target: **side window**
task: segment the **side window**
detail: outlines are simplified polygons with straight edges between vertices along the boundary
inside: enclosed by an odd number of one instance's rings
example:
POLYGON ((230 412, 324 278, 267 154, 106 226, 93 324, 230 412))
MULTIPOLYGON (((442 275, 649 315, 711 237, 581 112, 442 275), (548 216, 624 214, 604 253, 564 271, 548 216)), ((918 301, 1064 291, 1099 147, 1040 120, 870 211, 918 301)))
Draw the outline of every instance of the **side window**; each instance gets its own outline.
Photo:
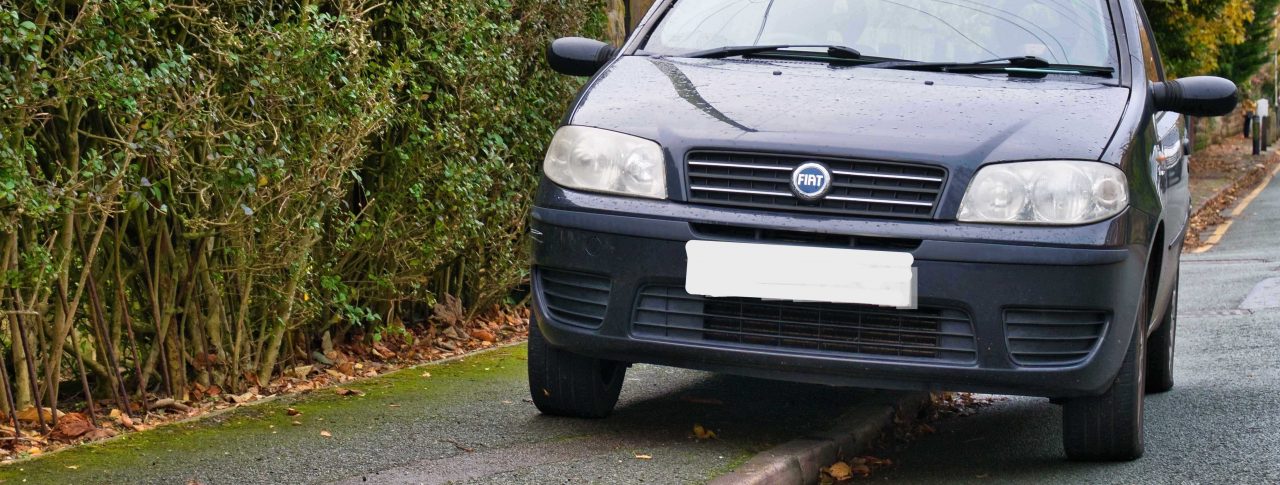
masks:
POLYGON ((1162 67, 1157 59, 1155 43, 1152 33, 1148 26, 1148 21, 1144 8, 1139 17, 1140 39, 1143 52, 1143 60, 1147 77, 1150 82, 1161 82, 1165 79, 1162 67))

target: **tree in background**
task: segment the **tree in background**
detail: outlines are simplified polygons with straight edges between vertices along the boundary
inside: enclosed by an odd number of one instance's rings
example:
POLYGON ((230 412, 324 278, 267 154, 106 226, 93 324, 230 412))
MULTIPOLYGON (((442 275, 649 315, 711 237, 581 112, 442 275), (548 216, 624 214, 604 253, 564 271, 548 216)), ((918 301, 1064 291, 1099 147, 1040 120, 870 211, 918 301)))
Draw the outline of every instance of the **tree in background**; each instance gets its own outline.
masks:
POLYGON ((1275 51, 1273 47, 1275 39, 1275 22, 1280 0, 1254 0, 1254 18, 1245 24, 1245 37, 1243 42, 1226 46, 1222 50, 1215 74, 1230 79, 1238 84, 1243 84, 1256 74, 1260 68, 1272 62, 1275 51))
MULTIPOLYGON (((1275 1, 1269 0, 1145 0, 1145 5, 1166 66, 1166 70, 1176 76, 1186 76, 1218 72, 1225 56, 1232 55, 1231 47, 1249 42, 1251 33, 1247 28, 1255 19, 1257 10, 1261 7, 1274 11, 1275 1)), ((1263 45, 1270 43, 1268 35, 1263 45)))

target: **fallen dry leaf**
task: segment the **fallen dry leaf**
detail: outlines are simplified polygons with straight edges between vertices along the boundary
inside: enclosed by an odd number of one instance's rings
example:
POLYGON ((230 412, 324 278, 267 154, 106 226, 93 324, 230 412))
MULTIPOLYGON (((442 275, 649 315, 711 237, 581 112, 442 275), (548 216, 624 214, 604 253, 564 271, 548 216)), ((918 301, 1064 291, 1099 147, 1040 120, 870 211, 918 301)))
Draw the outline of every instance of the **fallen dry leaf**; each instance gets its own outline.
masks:
POLYGON ((304 424, 303 423, 297 420, 293 420, 295 421, 292 421, 292 425, 296 426, 300 425, 304 424))
POLYGON ((853 475, 851 466, 843 461, 838 461, 829 467, 821 470, 833 479, 837 481, 845 481, 851 479, 853 475))
POLYGON ((65 467, 72 470, 77 470, 79 467, 79 465, 69 465, 65 467))
MULTIPOLYGON (((48 408, 41 408, 39 414, 35 407, 28 407, 16 413, 17 417, 20 421, 28 423, 36 423, 42 418, 47 423, 52 421, 53 415, 52 411, 48 408)), ((63 413, 59 413, 58 416, 62 417, 63 413)))
POLYGON ((303 365, 301 366, 297 366, 292 368, 290 372, 294 377, 301 379, 305 379, 314 369, 314 365, 303 365))
POLYGON ((325 430, 321 430, 323 431, 320 431, 320 436, 325 437, 332 437, 332 435, 329 431, 325 430))
POLYGON ((715 439, 717 436, 715 432, 706 428, 699 424, 695 424, 693 428, 694 437, 701 440, 715 439))
POLYGON ((429 378, 432 376, 430 372, 425 372, 420 376, 424 378, 429 378))
POLYGON ((869 456, 855 457, 848 462, 838 461, 830 466, 820 469, 822 483, 828 483, 843 482, 856 477, 869 477, 874 468, 891 465, 891 461, 887 459, 882 459, 869 456))
POLYGON ((349 376, 353 376, 355 373, 355 367, 353 362, 348 361, 340 364, 336 366, 334 370, 344 375, 349 376))
POLYGON ((863 456, 854 459, 854 464, 864 464, 873 467, 892 466, 892 459, 884 459, 872 456, 863 456))
POLYGON ((374 343, 371 348, 371 351, 378 357, 384 360, 388 360, 394 358, 396 355, 396 353, 380 343, 374 343))
POLYGON ((111 429, 99 428, 86 433, 83 437, 86 441, 94 441, 113 437, 118 435, 117 431, 111 429))
POLYGON ((80 413, 69 413, 64 415, 59 419, 58 424, 51 433, 51 437, 59 440, 70 441, 80 437, 94 430, 95 429, 86 416, 80 413))
POLYGON ((871 468, 864 464, 858 464, 851 467, 851 472, 857 476, 866 477, 871 474, 871 468))
POLYGON ((450 327, 453 325, 462 323, 464 320, 464 314, 461 302, 458 298, 446 293, 442 301, 438 303, 433 307, 431 316, 428 321, 439 327, 450 327))
POLYGON ((651 460, 653 456, 646 454, 637 454, 636 453, 635 458, 641 460, 651 460))
POLYGON ((359 390, 339 387, 333 389, 337 395, 342 396, 363 396, 365 393, 359 390))
POLYGON ((497 337, 491 332, 487 330, 482 329, 478 329, 470 332, 471 336, 476 339, 485 342, 493 342, 497 340, 497 337))
POLYGON ((302 413, 294 408, 291 407, 286 409, 286 414, 289 416, 296 416, 301 414, 302 413))

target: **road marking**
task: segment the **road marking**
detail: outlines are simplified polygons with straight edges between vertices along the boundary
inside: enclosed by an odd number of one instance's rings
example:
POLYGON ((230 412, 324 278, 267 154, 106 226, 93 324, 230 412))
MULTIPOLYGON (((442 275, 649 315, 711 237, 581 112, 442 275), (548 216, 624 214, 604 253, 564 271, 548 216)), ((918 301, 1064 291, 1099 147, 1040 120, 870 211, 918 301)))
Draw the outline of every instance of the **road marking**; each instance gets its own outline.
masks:
POLYGON ((1280 171, 1280 165, 1277 165, 1260 185, 1247 195, 1229 214, 1229 219, 1215 229, 1205 244, 1193 251, 1192 254, 1200 254, 1208 251, 1220 242, 1234 222, 1236 217, 1240 216, 1254 200, 1265 190, 1280 171))
POLYGON ((1258 283, 1250 292, 1239 306, 1241 309, 1254 310, 1271 309, 1280 308, 1280 277, 1266 279, 1258 283))
POLYGON ((1179 312, 1179 317, 1192 318, 1198 318, 1218 316, 1243 316, 1255 314, 1252 310, 1246 309, 1219 309, 1217 310, 1206 310, 1179 312))
POLYGON ((1229 258, 1227 259, 1186 259, 1182 260, 1182 264, 1246 264, 1255 265, 1258 263, 1272 263, 1276 262, 1261 258, 1229 258))

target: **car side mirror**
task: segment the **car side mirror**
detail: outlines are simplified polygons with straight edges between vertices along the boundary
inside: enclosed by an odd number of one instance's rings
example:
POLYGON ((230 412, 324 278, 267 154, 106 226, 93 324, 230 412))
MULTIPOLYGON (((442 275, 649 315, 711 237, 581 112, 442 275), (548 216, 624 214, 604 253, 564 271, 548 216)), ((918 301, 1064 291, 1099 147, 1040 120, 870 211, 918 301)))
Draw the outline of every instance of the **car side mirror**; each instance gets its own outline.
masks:
POLYGON ((1203 117, 1222 116, 1231 113, 1237 105, 1238 101, 1237 87, 1233 82, 1219 77, 1205 76, 1196 76, 1160 83, 1155 83, 1150 87, 1156 111, 1169 111, 1191 116, 1203 117))
POLYGON ((547 48, 546 56, 548 63, 552 69, 562 74, 587 77, 592 76, 610 60, 618 50, 605 42, 579 37, 567 37, 554 40, 547 48))

